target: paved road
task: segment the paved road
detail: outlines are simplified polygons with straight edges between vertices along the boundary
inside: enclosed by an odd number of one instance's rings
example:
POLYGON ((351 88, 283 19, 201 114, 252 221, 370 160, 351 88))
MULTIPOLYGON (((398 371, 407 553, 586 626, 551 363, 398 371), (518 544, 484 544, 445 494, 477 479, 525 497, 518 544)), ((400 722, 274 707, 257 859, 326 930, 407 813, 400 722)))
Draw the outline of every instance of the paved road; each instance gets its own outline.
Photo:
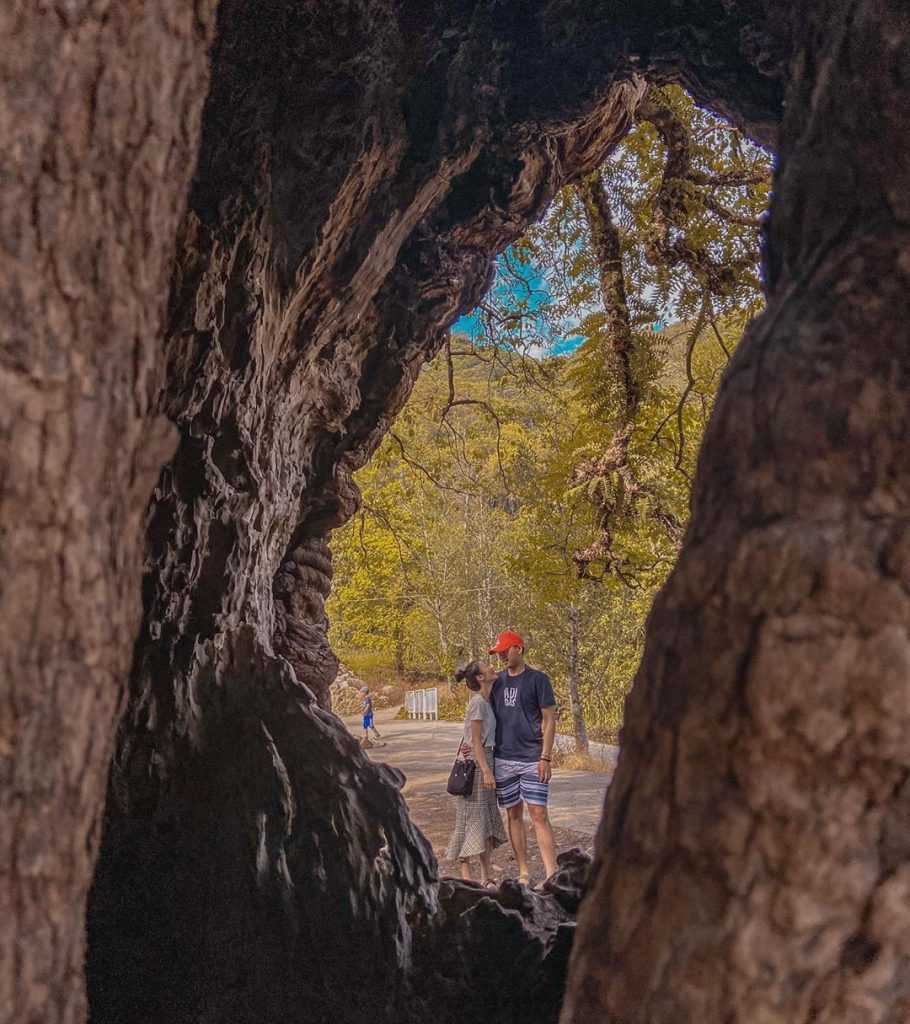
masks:
MULTIPOLYGON (((421 824, 436 812, 440 795, 445 793, 445 786, 462 730, 459 723, 394 719, 394 710, 378 711, 376 721, 386 745, 368 750, 374 760, 386 762, 402 770, 408 779, 403 791, 415 821, 421 824)), ((555 826, 590 836, 595 834, 601 815, 604 796, 612 774, 556 769, 551 787, 550 802, 550 817, 555 826)), ((355 735, 360 736, 360 718, 345 718, 346 723, 355 735)), ((608 747, 599 752, 611 763, 615 763, 616 748, 608 747)))

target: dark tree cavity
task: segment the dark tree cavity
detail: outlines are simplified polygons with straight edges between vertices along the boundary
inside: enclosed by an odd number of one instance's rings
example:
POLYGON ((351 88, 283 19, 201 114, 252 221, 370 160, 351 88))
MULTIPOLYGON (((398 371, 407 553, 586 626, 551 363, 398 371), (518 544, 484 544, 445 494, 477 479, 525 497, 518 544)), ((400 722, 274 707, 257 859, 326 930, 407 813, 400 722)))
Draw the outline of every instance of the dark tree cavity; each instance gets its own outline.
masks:
POLYGON ((583 180, 622 135, 649 81, 676 81, 767 144, 781 143, 767 258, 770 308, 742 344, 722 389, 699 467, 694 514, 679 566, 655 608, 575 945, 563 1022, 894 1022, 907 1019, 910 529, 907 516, 910 24, 899 0, 820 0, 802 7, 770 0, 631 3, 221 0, 206 94, 212 4, 100 2, 4 9, 0 99, 4 167, 0 363, 0 747, 3 854, 0 1020, 81 1021, 82 912, 106 807, 88 919, 88 990, 94 1024, 330 1022, 487 1019, 547 1022, 557 1015, 585 865, 567 862, 553 893, 530 897, 508 886, 496 901, 437 880, 431 849, 407 817, 397 773, 369 763, 326 707, 336 663, 326 643, 323 603, 332 577, 326 537, 357 508, 351 473, 369 457, 453 320, 484 294, 495 254, 519 235, 565 182, 583 180))

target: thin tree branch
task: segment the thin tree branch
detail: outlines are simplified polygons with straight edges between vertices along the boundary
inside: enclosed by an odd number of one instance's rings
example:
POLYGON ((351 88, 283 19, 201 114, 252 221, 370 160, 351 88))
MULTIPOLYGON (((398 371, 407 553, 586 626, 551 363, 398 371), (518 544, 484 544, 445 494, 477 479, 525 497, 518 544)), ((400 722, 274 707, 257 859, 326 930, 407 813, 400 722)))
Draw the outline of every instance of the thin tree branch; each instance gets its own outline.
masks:
POLYGON ((389 431, 389 437, 396 443, 399 448, 402 460, 408 465, 422 474, 435 486, 439 489, 461 494, 465 494, 474 497, 478 496, 476 493, 446 484, 437 479, 434 475, 421 464, 409 456, 402 441, 394 431, 389 431))

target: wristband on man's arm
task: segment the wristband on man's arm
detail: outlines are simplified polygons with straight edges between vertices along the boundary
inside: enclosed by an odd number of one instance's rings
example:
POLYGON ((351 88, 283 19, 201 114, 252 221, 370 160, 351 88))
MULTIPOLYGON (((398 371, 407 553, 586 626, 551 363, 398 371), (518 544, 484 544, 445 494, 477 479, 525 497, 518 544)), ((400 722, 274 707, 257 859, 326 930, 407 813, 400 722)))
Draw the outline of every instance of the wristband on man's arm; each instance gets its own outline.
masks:
POLYGON ((540 756, 539 760, 550 762, 552 758, 544 756, 540 756))

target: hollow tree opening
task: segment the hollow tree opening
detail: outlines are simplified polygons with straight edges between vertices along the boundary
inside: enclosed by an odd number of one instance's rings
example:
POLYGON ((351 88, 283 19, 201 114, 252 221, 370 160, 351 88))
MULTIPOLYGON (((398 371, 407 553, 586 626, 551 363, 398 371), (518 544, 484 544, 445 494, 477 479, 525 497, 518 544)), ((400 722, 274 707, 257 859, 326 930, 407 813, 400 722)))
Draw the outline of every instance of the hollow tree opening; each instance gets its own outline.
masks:
POLYGON ((367 457, 447 323, 483 293, 491 260, 566 182, 593 168, 627 116, 633 74, 683 81, 699 99, 769 142, 785 108, 768 248, 769 309, 739 351, 709 431, 697 481, 695 514, 679 566, 655 611, 630 711, 627 745, 602 829, 596 886, 583 911, 565 1019, 896 1020, 906 1017, 906 433, 908 287, 908 15, 898 2, 829 0, 803 9, 774 2, 611 5, 481 3, 428 9, 373 0, 337 5, 222 2, 197 169, 177 247, 165 346, 155 346, 160 283, 194 150, 207 5, 147 22, 118 11, 15 7, 1 81, 12 185, 1 198, 13 259, 3 265, 15 339, 2 350, 2 563, 5 571, 2 666, 13 696, 2 719, 6 850, 4 1006, 45 1021, 80 1019, 80 926, 116 692, 135 640, 127 600, 139 590, 140 521, 148 478, 167 450, 148 430, 160 409, 181 435, 149 511, 143 619, 113 769, 89 932, 93 1015, 117 1020, 317 1019, 336 995, 351 934, 392 965, 407 964, 411 930, 433 907, 432 870, 388 779, 370 773, 351 798, 338 786, 345 750, 298 680, 319 637, 295 645, 288 622, 318 613, 325 577, 321 537, 353 508, 349 471, 367 457), (67 481, 49 474, 41 444, 21 440, 23 425, 57 415, 58 394, 94 402, 67 437, 67 481), (36 607, 34 579, 84 578, 99 600, 43 608, 38 634, 20 628, 21 609, 36 607), (66 543, 19 529, 33 508, 92 510, 67 520, 66 543), (123 68, 124 90, 97 88, 96 68, 123 68), (391 836, 381 871, 365 871, 382 852, 373 821, 391 836), (76 160, 53 159, 77 129, 76 160))
MULTIPOLYGON (((700 444, 722 374, 747 322, 763 308, 759 271, 760 230, 771 182, 771 157, 726 122, 698 108, 679 86, 649 86, 633 106, 630 127, 599 168, 559 192, 545 214, 498 258, 493 284, 478 308, 456 322, 438 355, 423 368, 409 399, 368 465, 354 477, 362 493, 360 507, 343 530, 333 531, 334 583, 329 608, 331 645, 348 670, 332 685, 333 710, 351 715, 360 707, 356 687, 369 682, 381 702, 393 701, 407 679, 442 688, 441 717, 461 719, 470 695, 464 687, 448 688, 456 665, 484 658, 498 630, 509 624, 525 638, 531 664, 548 672, 556 691, 558 750, 569 733, 586 755, 589 739, 614 744, 621 724, 623 701, 641 656, 645 619, 678 554, 689 512, 689 496, 700 444)), ((417 821, 439 842, 441 823, 423 807, 417 821)))

